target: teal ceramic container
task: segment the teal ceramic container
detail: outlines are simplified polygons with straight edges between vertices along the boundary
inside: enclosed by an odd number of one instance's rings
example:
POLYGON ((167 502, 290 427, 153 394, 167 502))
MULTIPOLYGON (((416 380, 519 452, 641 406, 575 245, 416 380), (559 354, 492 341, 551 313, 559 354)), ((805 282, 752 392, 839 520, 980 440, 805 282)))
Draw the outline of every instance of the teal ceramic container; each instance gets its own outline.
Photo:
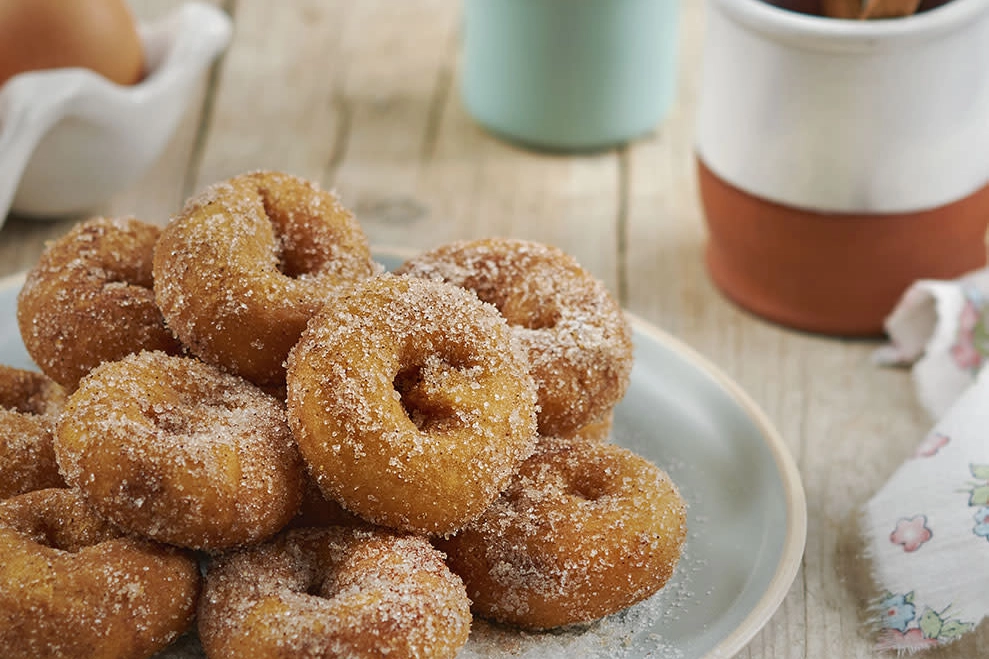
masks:
POLYGON ((465 0, 462 93, 467 110, 479 123, 496 133, 529 146, 560 150, 587 150, 611 147, 649 132, 664 118, 674 100, 677 78, 679 0, 465 0))

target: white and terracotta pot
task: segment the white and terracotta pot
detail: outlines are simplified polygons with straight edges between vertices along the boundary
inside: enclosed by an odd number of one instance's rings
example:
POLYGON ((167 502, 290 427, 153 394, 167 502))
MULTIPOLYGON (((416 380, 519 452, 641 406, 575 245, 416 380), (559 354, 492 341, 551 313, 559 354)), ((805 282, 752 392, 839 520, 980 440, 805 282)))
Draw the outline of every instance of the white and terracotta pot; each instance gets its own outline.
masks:
POLYGON ((905 18, 871 21, 842 20, 798 13, 757 0, 709 0, 696 149, 700 188, 709 232, 707 258, 710 275, 726 295, 753 312, 791 327, 832 334, 857 335, 881 333, 883 320, 910 282, 924 278, 951 278, 986 264, 985 232, 989 217, 989 0, 954 0, 934 9, 905 18))

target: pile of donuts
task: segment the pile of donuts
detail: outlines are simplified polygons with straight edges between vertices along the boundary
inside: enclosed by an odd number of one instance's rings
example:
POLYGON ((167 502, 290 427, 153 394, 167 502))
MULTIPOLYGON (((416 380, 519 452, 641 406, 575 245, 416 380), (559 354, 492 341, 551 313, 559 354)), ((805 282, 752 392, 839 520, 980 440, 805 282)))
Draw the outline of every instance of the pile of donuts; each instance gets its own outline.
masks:
POLYGON ((607 289, 561 250, 533 242, 498 238, 456 242, 413 256, 391 274, 375 263, 358 220, 332 194, 309 181, 279 172, 249 172, 208 187, 160 228, 133 218, 88 219, 48 246, 17 296, 17 321, 24 345, 41 372, 0 368, 0 657, 149 657, 195 628, 207 657, 454 657, 467 641, 473 616, 531 631, 588 623, 645 599, 664 587, 679 560, 686 533, 685 504, 668 476, 653 463, 609 441, 613 411, 628 387, 632 358, 631 328, 607 289))

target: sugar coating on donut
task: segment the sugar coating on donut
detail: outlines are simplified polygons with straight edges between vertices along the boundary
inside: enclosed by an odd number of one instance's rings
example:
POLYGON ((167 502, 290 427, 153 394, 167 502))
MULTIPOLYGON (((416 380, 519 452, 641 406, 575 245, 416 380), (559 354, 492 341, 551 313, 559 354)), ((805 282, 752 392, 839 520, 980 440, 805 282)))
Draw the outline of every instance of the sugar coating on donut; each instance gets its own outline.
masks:
POLYGON ((572 436, 578 429, 603 417, 623 396, 628 386, 633 354, 630 327, 619 305, 602 283, 581 267, 573 257, 554 247, 535 242, 515 239, 489 238, 450 243, 411 258, 395 271, 400 274, 445 281, 474 291, 480 299, 497 307, 525 347, 538 393, 540 434, 547 436, 572 436))
POLYGON ((57 414, 65 404, 66 393, 62 387, 43 374, 36 372, 4 365, 0 365, 0 408, 22 413, 40 416, 57 414))
POLYGON ((65 392, 59 385, 41 373, 0 365, 0 499, 39 489, 65 486, 55 458, 52 440, 56 415, 65 403, 65 392))
POLYGON ((529 629, 544 629, 590 621, 618 611, 649 597, 665 585, 679 560, 686 533, 685 503, 664 471, 631 451, 616 445, 549 439, 541 441, 536 453, 524 463, 512 484, 482 516, 450 539, 436 541, 439 548, 447 553, 450 568, 464 579, 475 613, 483 617, 529 629))
POLYGON ((468 639, 471 617, 463 582, 444 565, 443 556, 421 537, 396 535, 379 530, 332 527, 291 530, 267 544, 221 559, 210 567, 199 609, 199 633, 208 655, 214 659, 254 656, 303 657, 338 657, 453 658, 468 639))
POLYGON ((335 195, 306 180, 278 172, 250 172, 213 185, 188 201, 163 231, 154 255, 154 283, 156 299, 169 325, 195 355, 259 384, 284 383, 283 361, 325 296, 342 283, 369 277, 381 269, 372 261, 366 236, 352 214, 342 206, 335 195))
POLYGON ((144 658, 165 647, 187 629, 193 618, 200 587, 199 569, 192 555, 178 549, 129 537, 97 516, 72 489, 46 489, 23 494, 0 502, 0 603, 0 657, 89 657, 144 658))
POLYGON ((606 442, 611 440, 613 432, 614 420, 614 410, 612 409, 600 418, 574 430, 572 436, 560 439, 565 439, 594 442, 606 442))
POLYGON ((220 550, 263 540, 281 529, 298 511, 303 483, 303 467, 286 422, 284 405, 246 381, 192 358, 168 356, 162 353, 144 352, 96 368, 70 397, 56 429, 55 450, 62 473, 69 484, 80 489, 91 506, 123 528, 154 539, 189 548, 220 550))
POLYGON ((110 218, 98 217, 79 224, 48 246, 37 263, 28 273, 17 299, 17 319, 21 336, 28 353, 46 375, 71 391, 86 373, 103 361, 113 361, 127 354, 144 349, 178 353, 182 347, 166 326, 154 299, 152 287, 152 255, 159 233, 158 227, 134 218, 110 218))
POLYGON ((507 484, 521 461, 531 453, 535 439, 535 390, 523 356, 499 313, 466 290, 438 282, 384 274, 343 289, 315 316, 288 359, 288 419, 303 456, 323 493, 366 520, 401 530, 440 535, 448 534, 479 515, 507 484))

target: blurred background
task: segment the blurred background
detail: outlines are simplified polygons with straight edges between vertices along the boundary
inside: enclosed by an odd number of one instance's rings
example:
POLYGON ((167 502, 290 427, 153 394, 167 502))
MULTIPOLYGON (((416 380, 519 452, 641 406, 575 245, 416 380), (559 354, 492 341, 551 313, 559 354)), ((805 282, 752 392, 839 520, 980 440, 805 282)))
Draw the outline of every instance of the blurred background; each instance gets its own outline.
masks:
MULTIPOLYGON (((576 156, 531 151, 493 136, 468 115, 459 95, 462 3, 452 0, 332 2, 309 0, 278 3, 244 1, 216 3, 235 18, 234 36, 228 49, 199 88, 166 151, 137 184, 115 196, 95 212, 132 215, 163 224, 188 195, 210 183, 252 168, 282 169, 332 186, 356 213, 373 243, 422 248, 453 238, 505 233, 533 239, 553 238, 627 299, 641 288, 623 279, 616 239, 632 247, 626 258, 648 262, 657 279, 674 278, 703 287, 700 259, 702 232, 692 173, 692 108, 698 72, 702 11, 700 0, 683 2, 682 72, 677 72, 677 100, 663 124, 629 145, 576 156)), ((11 257, 3 253, 7 236, 28 234, 39 243, 62 232, 78 217, 47 221, 12 216, 0 230, 0 264, 11 257)), ((179 3, 168 0, 134 0, 131 5, 140 20, 152 21, 172 11, 179 3)))

